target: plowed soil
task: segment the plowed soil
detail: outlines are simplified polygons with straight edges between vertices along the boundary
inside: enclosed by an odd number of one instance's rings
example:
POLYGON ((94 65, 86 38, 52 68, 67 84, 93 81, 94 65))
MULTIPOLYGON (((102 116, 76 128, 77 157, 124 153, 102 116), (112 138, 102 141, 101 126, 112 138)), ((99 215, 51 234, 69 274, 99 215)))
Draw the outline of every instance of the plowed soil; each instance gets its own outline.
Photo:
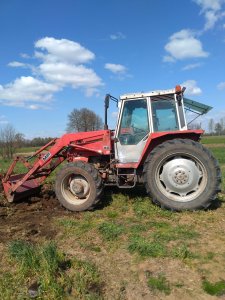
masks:
POLYGON ((5 244, 10 241, 23 238, 29 240, 34 240, 38 238, 43 237, 47 239, 52 239, 56 235, 56 231, 51 222, 52 218, 58 216, 68 215, 71 213, 64 209, 59 203, 50 187, 45 187, 37 196, 24 199, 19 202, 13 203, 7 203, 2 194, 0 197, 0 242, 5 244))

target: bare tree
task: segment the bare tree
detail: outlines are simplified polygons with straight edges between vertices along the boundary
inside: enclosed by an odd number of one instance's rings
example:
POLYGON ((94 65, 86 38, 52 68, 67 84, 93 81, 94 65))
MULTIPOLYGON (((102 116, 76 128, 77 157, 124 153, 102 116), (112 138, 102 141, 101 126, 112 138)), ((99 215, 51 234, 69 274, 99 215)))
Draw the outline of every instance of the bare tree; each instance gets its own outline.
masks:
POLYGON ((214 120, 211 118, 209 121, 208 127, 210 135, 211 134, 215 133, 214 132, 214 126, 215 128, 214 120))
POLYGON ((220 119, 220 124, 223 132, 225 128, 225 118, 224 117, 220 119))
POLYGON ((14 144, 15 146, 15 140, 16 132, 13 126, 9 124, 7 124, 0 132, 0 145, 1 153, 2 157, 7 158, 12 158, 15 149, 14 144))
POLYGON ((188 125, 189 130, 190 129, 195 130, 201 129, 201 123, 194 122, 188 125))
POLYGON ((215 124, 215 131, 217 135, 221 135, 223 130, 222 126, 220 122, 219 122, 215 124))
POLYGON ((94 112, 86 108, 83 108, 79 110, 78 109, 74 109, 68 116, 69 122, 68 120, 67 128, 67 132, 71 132, 75 131, 79 132, 84 131, 92 131, 101 129, 103 127, 103 123, 101 117, 99 116, 94 112))
POLYGON ((24 134, 20 133, 16 133, 15 136, 15 142, 14 144, 15 148, 19 148, 23 147, 23 146, 25 142, 24 134))

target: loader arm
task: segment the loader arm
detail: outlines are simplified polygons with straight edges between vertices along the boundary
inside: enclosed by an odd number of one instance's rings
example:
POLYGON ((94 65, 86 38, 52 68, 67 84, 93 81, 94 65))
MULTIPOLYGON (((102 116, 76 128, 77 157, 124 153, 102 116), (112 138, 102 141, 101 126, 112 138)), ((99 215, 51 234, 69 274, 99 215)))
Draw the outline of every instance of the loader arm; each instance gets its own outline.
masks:
POLYGON ((94 155, 109 155, 111 151, 111 132, 108 130, 97 131, 66 134, 60 138, 54 139, 34 153, 33 155, 27 158, 21 157, 16 157, 10 166, 5 175, 1 176, 2 183, 7 200, 10 202, 34 193, 40 186, 45 179, 51 174, 54 169, 64 161, 73 162, 75 159, 83 156, 87 158, 94 155), (23 174, 12 174, 18 162, 26 166, 27 172, 23 174), (33 163, 29 162, 33 160, 33 163))

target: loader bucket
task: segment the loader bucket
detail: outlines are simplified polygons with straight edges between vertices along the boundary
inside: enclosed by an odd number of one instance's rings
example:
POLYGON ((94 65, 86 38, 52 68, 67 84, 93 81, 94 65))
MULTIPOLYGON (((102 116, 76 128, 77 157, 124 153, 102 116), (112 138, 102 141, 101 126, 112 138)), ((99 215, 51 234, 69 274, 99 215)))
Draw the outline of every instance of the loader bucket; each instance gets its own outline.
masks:
POLYGON ((26 175, 24 174, 18 174, 16 175, 11 175, 9 179, 5 182, 3 178, 2 183, 2 184, 6 198, 7 198, 8 202, 12 202, 35 194, 36 193, 40 190, 40 186, 37 181, 36 179, 31 179, 27 180, 18 187, 15 192, 12 192, 12 187, 21 181, 21 179, 26 175))

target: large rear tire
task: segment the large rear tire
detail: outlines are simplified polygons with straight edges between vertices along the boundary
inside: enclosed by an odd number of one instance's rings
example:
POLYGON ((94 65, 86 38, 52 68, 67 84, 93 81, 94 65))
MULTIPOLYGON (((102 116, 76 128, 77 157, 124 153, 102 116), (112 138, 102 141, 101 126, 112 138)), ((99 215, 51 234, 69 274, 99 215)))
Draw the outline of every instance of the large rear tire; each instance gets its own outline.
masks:
POLYGON ((58 173, 56 177, 55 188, 56 195, 58 199, 63 206, 69 210, 74 211, 78 211, 91 210, 98 203, 103 187, 101 178, 97 170, 90 164, 82 162, 76 162, 74 163, 70 163, 64 166, 58 173))
POLYGON ((173 139, 173 140, 165 142, 156 147, 149 155, 144 165, 144 181, 146 189, 154 203, 164 208, 177 211, 188 210, 206 209, 215 200, 220 189, 221 178, 221 174, 218 162, 213 156, 209 150, 204 147, 199 143, 192 140, 184 139, 173 139))

